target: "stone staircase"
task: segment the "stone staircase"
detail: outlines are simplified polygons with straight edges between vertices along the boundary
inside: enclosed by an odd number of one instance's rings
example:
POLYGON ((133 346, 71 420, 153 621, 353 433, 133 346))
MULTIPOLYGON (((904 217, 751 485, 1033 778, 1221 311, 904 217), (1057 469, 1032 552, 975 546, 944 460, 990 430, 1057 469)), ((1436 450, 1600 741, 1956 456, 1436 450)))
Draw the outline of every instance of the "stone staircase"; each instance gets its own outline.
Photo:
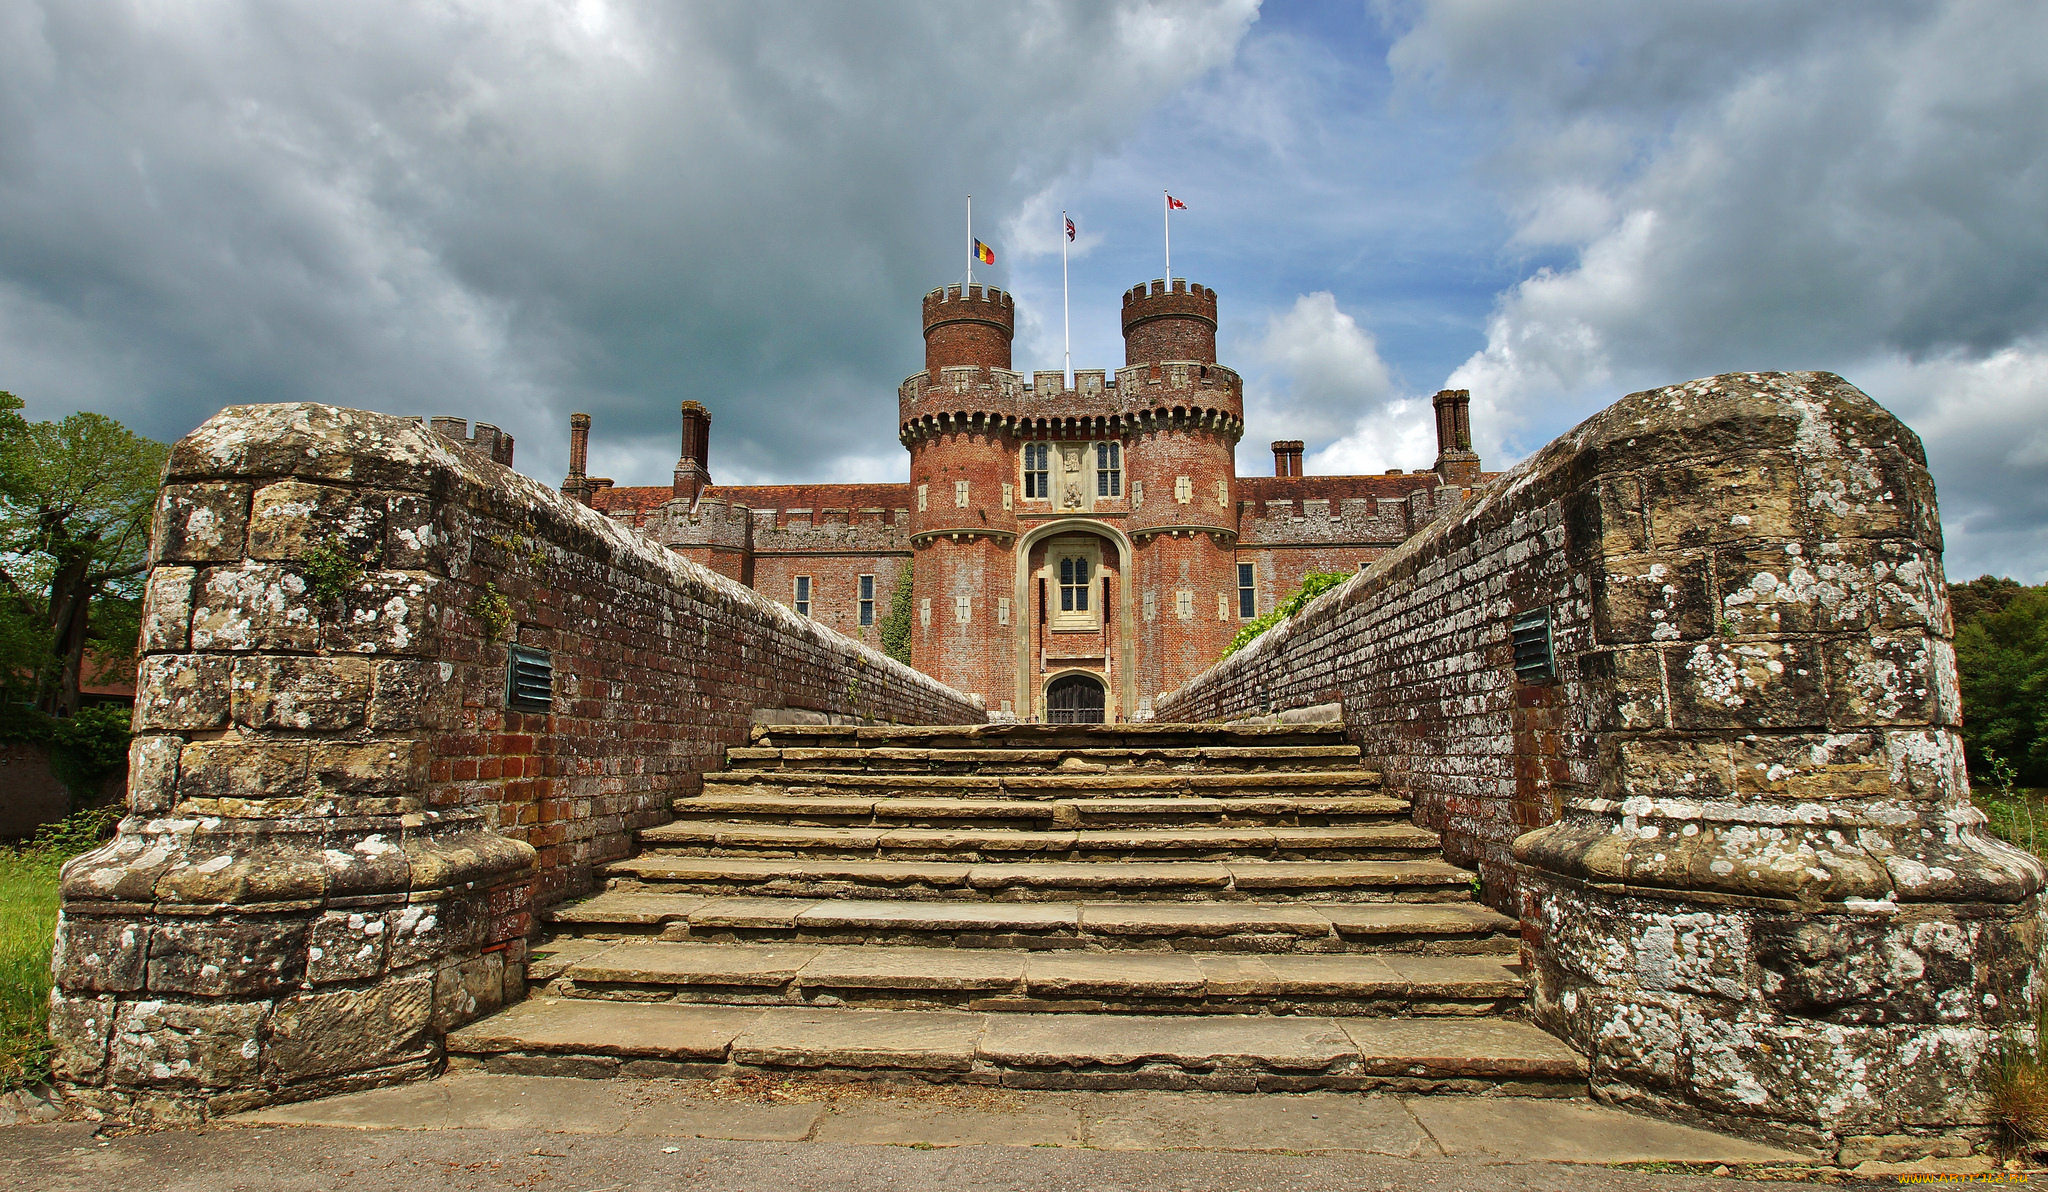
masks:
POLYGON ((1386 795, 1337 726, 1008 725, 953 728, 762 727, 667 825, 640 832, 640 855, 606 867, 602 892, 550 913, 555 935, 535 953, 528 1001, 449 1036, 451 1061, 525 1072, 664 1075, 795 1069, 980 1081, 1041 1088, 1387 1088, 1570 1094, 1585 1088, 1580 1058, 1516 1016, 1524 994, 1515 923, 1473 899, 1470 873, 1443 862, 1436 834, 1411 825, 1406 801, 1386 795))

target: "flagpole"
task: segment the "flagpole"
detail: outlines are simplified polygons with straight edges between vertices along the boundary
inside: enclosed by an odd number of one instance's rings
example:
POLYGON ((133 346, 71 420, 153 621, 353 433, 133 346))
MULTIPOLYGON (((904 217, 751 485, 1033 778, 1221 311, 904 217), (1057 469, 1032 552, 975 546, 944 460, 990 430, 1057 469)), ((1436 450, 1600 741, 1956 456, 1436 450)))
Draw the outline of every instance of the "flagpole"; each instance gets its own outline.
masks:
POLYGON ((967 284, 972 286, 972 266, 974 262, 974 239, 972 233, 972 208, 971 193, 966 196, 966 219, 970 252, 966 276, 967 284))
POLYGON ((1068 291, 1068 252, 1069 236, 1067 230, 1069 219, 1063 209, 1059 232, 1062 246, 1063 322, 1065 383, 1069 390, 1074 386, 1071 362, 1071 346, 1070 315, 1068 291))
POLYGON ((1170 234, 1170 214, 1171 206, 1169 192, 1162 190, 1162 204, 1165 247, 1165 278, 1170 286, 1171 277, 1170 234))

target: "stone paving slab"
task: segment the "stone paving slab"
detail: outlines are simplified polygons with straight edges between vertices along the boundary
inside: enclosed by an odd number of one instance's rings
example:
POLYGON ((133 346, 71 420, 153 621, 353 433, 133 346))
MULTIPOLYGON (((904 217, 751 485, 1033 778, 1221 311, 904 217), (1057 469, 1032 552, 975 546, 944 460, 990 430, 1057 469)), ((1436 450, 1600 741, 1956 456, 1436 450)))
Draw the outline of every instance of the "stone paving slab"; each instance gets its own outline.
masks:
POLYGON ((607 892, 544 912, 544 917, 553 922, 579 925, 604 924, 656 925, 685 918, 709 900, 704 895, 642 890, 605 891, 607 892))
POLYGON ((1138 997, 1201 998, 1206 992, 1206 976, 1193 957, 1184 954, 1162 953, 1132 953, 1046 952, 1031 954, 1024 965, 1029 993, 1042 998, 1067 998, 1092 995, 1138 997))
POLYGON ((568 977, 579 982, 704 985, 778 988, 785 985, 818 954, 819 948, 803 946, 749 946, 655 942, 631 942, 600 952, 569 967, 568 977))
POLYGON ((673 1060, 723 1060, 733 1040, 755 1023, 765 1011, 750 1007, 648 1005, 607 1001, 533 998, 450 1033, 447 1041, 452 1052, 530 1051, 659 1058, 673 1060))
POLYGON ((1229 862, 1228 867, 1235 888, 1247 890, 1266 888, 1315 888, 1335 890, 1379 886, 1464 884, 1474 875, 1437 858, 1399 861, 1309 861, 1229 862))
MULTIPOLYGON (((786 1079, 766 1085, 690 1080, 584 1080, 460 1071, 434 1080, 261 1109, 225 1119, 227 1126, 317 1126, 424 1131, 534 1130, 555 1133, 937 1147, 975 1146, 1082 1147, 1120 1151, 1182 1150, 1373 1154, 1407 1157, 1425 1165, 1411 1169, 1420 1184, 1435 1179, 1429 1164, 1471 1157, 1497 1162, 1745 1164, 1798 1165, 1813 1161, 1808 1154, 1735 1138, 1577 1099, 1333 1093, 1062 1092, 893 1084, 850 1085, 786 1079)), ((1956 1159, 1948 1170, 1973 1170, 1982 1165, 1956 1159)))
POLYGON ((1332 935, 1332 921, 1320 908, 1298 903, 1267 904, 1248 902, 1144 902, 1130 903, 1090 902, 1079 905, 1080 926, 1085 932, 1125 936, 1214 936, 1248 934, 1275 934, 1322 938, 1332 935))
POLYGON ((987 1015, 935 1011, 802 1010, 768 1009, 732 1043, 731 1058, 737 1063, 808 1068, 965 1071, 973 1067, 977 1044, 986 1027, 987 1015))
POLYGON ((979 1054, 1001 1066, 1027 1068, 1127 1067, 1151 1061, 1200 1070, 1232 1069, 1323 1070, 1358 1055, 1358 1047, 1335 1020, 1300 1017, 1262 1017, 1061 1014, 993 1016, 982 1039, 979 1054))
POLYGON ((1014 887, 1102 889, 1119 887, 1136 888, 1224 888, 1231 883, 1231 868, 1221 864, 1194 862, 1185 863, 1043 862, 1035 863, 987 863, 971 866, 966 881, 978 889, 1014 887))
POLYGON ((1004 950, 939 949, 866 945, 854 948, 826 949, 802 969, 796 981, 806 989, 878 988, 912 990, 1009 990, 1021 987, 1026 977, 1027 953, 1004 950))
POLYGON ((795 916, 796 926, 815 928, 869 927, 877 931, 903 930, 932 932, 991 931, 1072 932, 1076 929, 1081 909, 1074 903, 1048 902, 957 902, 933 900, 871 900, 837 899, 816 903, 795 916))

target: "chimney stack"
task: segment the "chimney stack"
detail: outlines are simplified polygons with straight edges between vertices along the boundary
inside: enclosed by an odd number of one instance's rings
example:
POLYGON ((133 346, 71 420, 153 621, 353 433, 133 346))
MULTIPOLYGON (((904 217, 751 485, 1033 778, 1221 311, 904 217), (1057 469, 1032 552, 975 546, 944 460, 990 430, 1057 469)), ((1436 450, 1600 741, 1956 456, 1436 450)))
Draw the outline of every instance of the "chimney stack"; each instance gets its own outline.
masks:
POLYGON ((587 481, 587 460, 591 417, 586 413, 572 413, 570 420, 570 454, 569 469, 561 487, 562 494, 587 505, 591 503, 591 488, 587 481))
POLYGON ((1304 441, 1273 441, 1271 445, 1274 455, 1275 477, 1302 476, 1302 457, 1305 445, 1304 441))
POLYGON ((1468 390, 1441 390, 1432 397, 1440 452, 1434 468, 1446 484, 1468 486, 1476 482, 1482 470, 1479 456, 1472 451, 1469 413, 1470 395, 1468 390))
POLYGON ((683 401, 681 405, 681 453, 675 469, 672 493, 673 497, 695 503, 704 488, 712 484, 708 469, 708 439, 710 416, 704 405, 694 401, 683 401))

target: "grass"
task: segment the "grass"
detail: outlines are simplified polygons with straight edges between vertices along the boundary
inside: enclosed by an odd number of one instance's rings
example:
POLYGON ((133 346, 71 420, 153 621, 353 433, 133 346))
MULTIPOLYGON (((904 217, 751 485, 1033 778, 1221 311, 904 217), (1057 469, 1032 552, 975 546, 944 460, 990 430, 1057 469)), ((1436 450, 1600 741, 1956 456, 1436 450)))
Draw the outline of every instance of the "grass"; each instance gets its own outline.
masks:
MULTIPOLYGON (((2001 1041, 1990 1069, 1986 1087, 1992 1119, 1999 1131, 2003 1148, 2009 1153, 2033 1152, 2048 1146, 2048 1006, 2038 1006, 2033 1021, 2025 1027, 2009 1029, 2001 1041)), ((1986 773, 1973 776, 1973 796, 1987 818, 1991 833, 2048 861, 2048 792, 2016 787, 2012 767, 1995 755, 1987 757, 1986 773)))
POLYGON ((118 813, 110 809, 79 812, 58 824, 46 826, 29 843, 13 848, 0 848, 0 1092, 42 1081, 48 1076, 50 1051, 46 1022, 51 980, 50 961, 58 904, 58 873, 66 859, 97 845, 110 832, 118 813))

